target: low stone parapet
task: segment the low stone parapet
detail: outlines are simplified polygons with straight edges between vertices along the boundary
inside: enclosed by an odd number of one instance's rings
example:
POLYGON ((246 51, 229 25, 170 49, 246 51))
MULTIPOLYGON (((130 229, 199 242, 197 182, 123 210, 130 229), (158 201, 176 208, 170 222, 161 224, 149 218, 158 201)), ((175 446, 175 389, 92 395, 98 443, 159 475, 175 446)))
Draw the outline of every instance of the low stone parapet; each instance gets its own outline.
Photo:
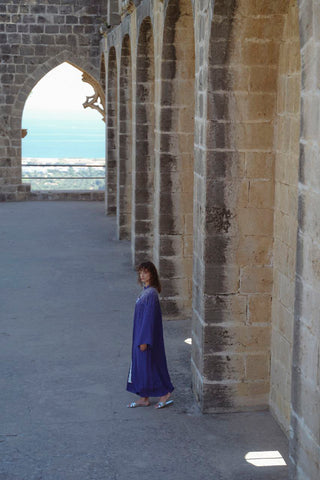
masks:
POLYGON ((104 201, 104 191, 99 191, 79 190, 75 191, 67 190, 63 191, 61 190, 57 191, 51 190, 45 191, 31 191, 28 197, 28 200, 37 201, 104 201))

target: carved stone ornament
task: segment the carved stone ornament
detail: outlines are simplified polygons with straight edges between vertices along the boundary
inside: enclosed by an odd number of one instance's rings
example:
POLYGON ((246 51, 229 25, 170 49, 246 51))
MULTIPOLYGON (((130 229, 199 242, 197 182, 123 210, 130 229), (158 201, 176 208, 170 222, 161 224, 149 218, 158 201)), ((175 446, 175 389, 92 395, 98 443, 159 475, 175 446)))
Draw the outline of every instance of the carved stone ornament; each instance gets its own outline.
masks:
POLYGON ((135 8, 135 3, 132 1, 134 0, 122 0, 121 5, 121 15, 124 16, 132 13, 135 8))
POLYGON ((102 115, 104 123, 106 114, 105 109, 105 94, 102 87, 95 79, 85 72, 83 72, 82 81, 91 85, 94 90, 94 94, 91 96, 86 96, 86 100, 83 104, 84 109, 89 107, 98 111, 102 115))

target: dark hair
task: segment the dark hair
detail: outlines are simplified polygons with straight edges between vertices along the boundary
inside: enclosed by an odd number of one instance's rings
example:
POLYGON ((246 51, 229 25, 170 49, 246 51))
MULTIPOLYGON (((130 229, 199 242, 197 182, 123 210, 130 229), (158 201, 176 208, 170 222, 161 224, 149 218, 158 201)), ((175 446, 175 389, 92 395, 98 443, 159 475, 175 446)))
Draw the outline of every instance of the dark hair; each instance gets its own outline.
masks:
POLYGON ((138 277, 138 283, 142 284, 139 274, 141 270, 147 270, 150 274, 150 286, 151 286, 157 289, 160 294, 161 290, 161 286, 158 273, 156 268, 154 264, 152 262, 148 261, 147 262, 143 262, 137 267, 138 277))

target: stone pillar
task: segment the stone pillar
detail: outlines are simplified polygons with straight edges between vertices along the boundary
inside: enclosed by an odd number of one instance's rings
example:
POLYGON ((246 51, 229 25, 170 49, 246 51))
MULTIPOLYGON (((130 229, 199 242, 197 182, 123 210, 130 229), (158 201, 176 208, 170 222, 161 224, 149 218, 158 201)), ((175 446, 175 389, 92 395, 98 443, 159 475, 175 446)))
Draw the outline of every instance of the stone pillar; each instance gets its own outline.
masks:
POLYGON ((119 107, 119 154, 117 182, 117 226, 119 239, 130 239, 131 235, 131 209, 132 187, 132 155, 131 151, 132 131, 132 87, 131 48, 129 36, 126 35, 122 43, 120 72, 119 107))
POLYGON ((320 464, 319 459, 320 443, 320 292, 320 172, 319 168, 320 146, 319 138, 320 124, 319 118, 320 104, 318 89, 320 79, 319 60, 320 13, 315 1, 312 11, 312 4, 304 3, 300 4, 300 20, 302 79, 299 183, 298 188, 298 232, 294 324, 293 338, 292 379, 291 435, 290 442, 291 476, 293 480, 311 480, 320 478, 320 464))
POLYGON ((159 268, 163 286, 162 299, 162 306, 164 314, 170 317, 190 315, 191 307, 192 273, 193 209, 194 113, 194 44, 192 3, 188 0, 172 1, 168 2, 164 27, 161 73, 162 82, 161 87, 160 122, 160 143, 157 155, 159 159, 159 228, 158 232, 159 268))
MULTIPOLYGON (((271 369, 270 398, 270 407, 272 412, 289 436, 291 401, 291 373, 293 333, 296 260, 297 226, 298 218, 297 209, 298 205, 297 196, 298 189, 300 114, 300 87, 301 79, 300 56, 299 15, 297 3, 290 3, 288 11, 283 23, 283 30, 280 48, 278 69, 274 71, 274 75, 265 75, 265 85, 272 89, 272 84, 277 82, 277 97, 274 140, 275 160, 274 242, 273 247, 273 273, 272 318, 271 369)), ((267 170, 263 169, 266 177, 267 170)))
POLYGON ((110 47, 109 53, 107 79, 107 109, 106 124, 107 132, 106 136, 107 146, 106 171, 106 190, 105 194, 106 214, 116 214, 117 190, 117 174, 118 152, 117 119, 117 68, 116 51, 114 47, 110 47))
POLYGON ((278 17, 284 13, 284 5, 275 2, 271 8, 269 4, 217 0, 214 5, 211 27, 203 27, 209 21, 207 12, 199 12, 197 28, 201 31, 210 31, 210 40, 200 34, 199 53, 196 136, 195 205, 194 277, 193 326, 194 341, 192 359, 194 390, 203 411, 226 411, 267 408, 269 399, 271 298, 272 284, 273 206, 274 193, 273 172, 273 138, 275 99, 275 84, 270 92, 265 84, 265 77, 272 74, 277 67, 279 50, 278 17), (207 104, 206 141, 204 137, 203 117, 200 112, 206 99, 202 91, 207 88, 207 104), (271 41, 265 33, 269 27, 269 36, 278 41, 271 41), (205 50, 209 42, 209 53, 205 50))
POLYGON ((154 55, 152 25, 148 16, 141 25, 138 39, 136 71, 136 84, 135 89, 136 93, 135 112, 135 160, 132 171, 133 181, 133 198, 132 213, 133 223, 132 240, 133 262, 135 266, 142 261, 152 258, 153 245, 154 207, 154 93, 154 55))
POLYGON ((193 390, 197 401, 202 409, 204 409, 204 396, 205 396, 203 350, 203 332, 205 321, 205 302, 204 279, 205 262, 204 249, 206 235, 205 231, 206 215, 206 150, 205 141, 207 122, 207 117, 206 113, 207 101, 208 53, 208 44, 211 18, 212 12, 208 17, 208 5, 201 10, 198 3, 195 13, 195 42, 196 46, 195 79, 195 87, 196 91, 195 102, 194 165, 194 224, 193 257, 192 311, 192 352, 191 365, 193 390), (200 48, 202 52, 202 58, 200 62, 200 48))

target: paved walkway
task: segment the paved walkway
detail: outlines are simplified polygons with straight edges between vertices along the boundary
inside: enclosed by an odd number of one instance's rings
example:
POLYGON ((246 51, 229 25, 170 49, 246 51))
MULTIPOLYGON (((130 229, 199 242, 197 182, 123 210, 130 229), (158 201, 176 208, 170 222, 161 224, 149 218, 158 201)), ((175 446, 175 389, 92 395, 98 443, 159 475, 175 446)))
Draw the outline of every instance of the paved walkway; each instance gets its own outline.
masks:
POLYGON ((136 277, 131 267, 129 242, 118 242, 115 237, 115 218, 104 217, 103 204, 84 202, 27 202, 0 204, 0 480, 133 480, 149 478, 153 480, 281 480, 287 478, 287 467, 255 467, 243 458, 249 452, 278 450, 287 460, 287 441, 268 412, 220 415, 201 415, 195 407, 190 389, 190 346, 183 341, 190 336, 189 322, 185 321, 166 322, 165 327, 167 354, 172 380, 176 387, 174 406, 160 411, 153 408, 129 410, 124 405, 134 397, 125 391, 126 378, 130 359, 132 313, 137 292, 136 277))

